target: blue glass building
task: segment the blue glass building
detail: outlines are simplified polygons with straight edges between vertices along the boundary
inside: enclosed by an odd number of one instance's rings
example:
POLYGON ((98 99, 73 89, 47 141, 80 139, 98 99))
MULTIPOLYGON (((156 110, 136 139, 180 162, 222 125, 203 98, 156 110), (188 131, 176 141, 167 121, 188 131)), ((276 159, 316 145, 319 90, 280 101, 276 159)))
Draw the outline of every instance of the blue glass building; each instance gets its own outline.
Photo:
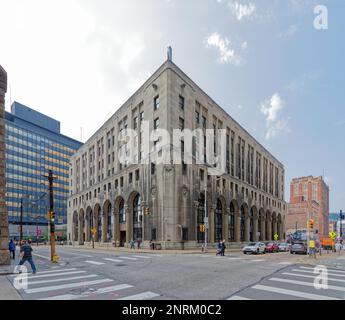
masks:
MULTIPOLYGON (((44 177, 50 169, 56 177, 54 184, 54 206, 57 224, 67 224, 67 201, 69 189, 69 164, 71 155, 81 147, 82 143, 61 134, 60 129, 60 122, 40 113, 15 101, 11 107, 11 113, 5 111, 6 143, 6 202, 8 211, 10 228, 10 236, 16 236, 20 220, 21 202, 23 215, 23 225, 27 228, 36 226, 48 226, 48 221, 46 216, 49 205, 48 192, 48 180, 44 177)), ((28 234, 24 230, 24 236, 28 234)))

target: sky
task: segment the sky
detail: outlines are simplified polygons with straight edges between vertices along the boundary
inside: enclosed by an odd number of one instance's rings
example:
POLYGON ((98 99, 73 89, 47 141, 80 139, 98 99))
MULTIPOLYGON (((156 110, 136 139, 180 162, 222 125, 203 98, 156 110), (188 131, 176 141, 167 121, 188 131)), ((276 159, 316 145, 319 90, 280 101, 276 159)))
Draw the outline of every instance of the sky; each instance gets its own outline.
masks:
POLYGON ((166 49, 170 44, 173 49, 173 61, 223 108, 284 164, 286 173, 286 200, 289 201, 289 183, 292 178, 310 175, 318 176, 323 175, 330 188, 330 212, 345 210, 345 142, 345 46, 344 41, 345 19, 345 0, 111 0, 0 0, 0 63, 8 72, 9 86, 5 110, 10 111, 11 102, 17 101, 60 121, 63 134, 84 142, 113 114, 166 59, 166 49), (327 30, 315 28, 314 21, 320 12, 313 13, 319 3, 327 9, 327 30))

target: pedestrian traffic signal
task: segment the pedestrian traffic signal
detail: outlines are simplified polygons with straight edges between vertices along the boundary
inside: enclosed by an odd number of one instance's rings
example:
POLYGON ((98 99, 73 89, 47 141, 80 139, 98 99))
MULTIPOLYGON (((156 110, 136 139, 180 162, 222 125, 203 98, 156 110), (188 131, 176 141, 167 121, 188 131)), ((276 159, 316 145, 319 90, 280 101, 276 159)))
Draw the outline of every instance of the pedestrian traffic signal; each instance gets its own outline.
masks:
POLYGON ((206 231, 206 227, 205 224, 200 224, 199 229, 201 233, 204 233, 206 231))
POLYGON ((145 215, 149 215, 150 213, 150 208, 149 207, 145 207, 144 210, 145 215))
POLYGON ((309 228, 312 229, 314 228, 314 221, 315 220, 311 219, 309 221, 309 228))

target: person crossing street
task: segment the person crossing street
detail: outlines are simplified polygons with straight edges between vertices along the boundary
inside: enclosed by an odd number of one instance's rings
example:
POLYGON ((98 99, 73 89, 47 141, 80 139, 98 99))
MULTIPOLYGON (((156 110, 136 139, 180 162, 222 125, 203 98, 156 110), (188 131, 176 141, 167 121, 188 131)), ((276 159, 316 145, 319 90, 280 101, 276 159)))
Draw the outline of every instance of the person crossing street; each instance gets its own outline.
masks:
POLYGON ((32 273, 35 274, 36 274, 36 267, 33 260, 32 256, 32 252, 33 250, 30 243, 24 240, 20 249, 20 255, 21 259, 19 263, 20 266, 24 264, 25 262, 29 262, 30 265, 32 269, 32 273))

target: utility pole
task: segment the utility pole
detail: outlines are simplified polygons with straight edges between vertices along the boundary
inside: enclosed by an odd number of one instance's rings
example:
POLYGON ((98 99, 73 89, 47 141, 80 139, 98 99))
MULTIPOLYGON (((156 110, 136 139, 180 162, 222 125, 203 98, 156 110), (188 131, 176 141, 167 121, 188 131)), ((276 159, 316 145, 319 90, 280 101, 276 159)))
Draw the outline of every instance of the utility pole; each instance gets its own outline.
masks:
POLYGON ((48 178, 49 186, 49 204, 50 202, 49 210, 50 230, 50 235, 51 255, 51 262, 56 263, 57 263, 59 258, 56 254, 55 241, 55 219, 54 204, 53 183, 54 179, 52 170, 49 170, 49 175, 44 177, 48 178))
POLYGON ((205 215, 204 219, 205 229, 205 243, 204 252, 207 253, 207 249, 208 235, 208 225, 207 208, 207 179, 206 177, 205 194, 205 202, 204 200, 205 208, 205 215))
POLYGON ((310 251, 309 244, 310 239, 309 230, 309 226, 310 216, 310 212, 308 208, 307 215, 307 253, 309 256, 309 249, 310 251))
POLYGON ((339 235, 339 236, 342 241, 342 221, 343 217, 342 210, 340 210, 340 218, 339 216, 340 220, 339 235))

